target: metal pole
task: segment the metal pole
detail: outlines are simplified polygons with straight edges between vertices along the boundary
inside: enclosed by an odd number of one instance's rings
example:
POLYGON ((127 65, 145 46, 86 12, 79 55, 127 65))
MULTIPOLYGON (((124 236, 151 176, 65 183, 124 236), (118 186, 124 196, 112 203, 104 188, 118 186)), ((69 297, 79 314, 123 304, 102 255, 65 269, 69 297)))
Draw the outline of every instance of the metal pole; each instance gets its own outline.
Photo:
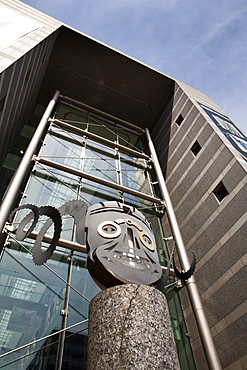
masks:
MULTIPOLYGON (((190 300, 194 313, 205 354, 209 369, 214 370, 220 370, 222 369, 214 343, 201 300, 194 277, 192 276, 187 282, 186 284, 190 300)), ((162 196, 166 204, 166 211, 176 245, 181 265, 184 270, 189 270, 190 264, 180 231, 173 207, 171 201, 166 185, 156 152, 148 129, 146 129, 146 134, 150 152, 159 184, 162 196)))
POLYGON ((26 173, 36 149, 45 132, 49 118, 55 106, 61 92, 57 91, 47 107, 34 134, 24 155, 14 176, 12 180, 6 193, 0 208, 0 232, 2 232, 9 215, 11 211, 14 206, 14 202, 17 194, 25 177, 26 173))
POLYGON ((68 259, 68 268, 67 279, 67 283, 65 291, 64 306, 62 312, 61 310, 62 319, 61 330, 63 330, 60 334, 59 337, 58 349, 57 360, 56 370, 61 370, 62 368, 63 360, 64 348, 66 332, 62 329, 65 329, 67 324, 68 311, 69 299, 70 288, 72 272, 73 260, 73 251, 71 251, 69 256, 68 259))

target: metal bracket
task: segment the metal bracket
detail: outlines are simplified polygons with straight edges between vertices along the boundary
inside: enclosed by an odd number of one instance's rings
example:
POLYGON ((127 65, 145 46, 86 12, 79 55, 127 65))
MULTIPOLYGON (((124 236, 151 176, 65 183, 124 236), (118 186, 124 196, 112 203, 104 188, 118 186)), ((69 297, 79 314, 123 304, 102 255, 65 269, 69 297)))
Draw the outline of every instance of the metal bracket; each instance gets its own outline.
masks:
POLYGON ((176 283, 176 288, 178 289, 182 289, 184 286, 183 282, 180 280, 179 279, 176 283))
POLYGON ((60 315, 64 316, 68 316, 69 314, 68 310, 64 309, 61 309, 60 314, 60 315))
POLYGON ((149 158, 146 162, 146 166, 147 170, 151 170, 153 167, 153 161, 150 159, 149 158))
POLYGON ((159 205, 155 204, 155 210, 157 214, 161 216, 165 214, 166 209, 166 205, 164 204, 159 205))

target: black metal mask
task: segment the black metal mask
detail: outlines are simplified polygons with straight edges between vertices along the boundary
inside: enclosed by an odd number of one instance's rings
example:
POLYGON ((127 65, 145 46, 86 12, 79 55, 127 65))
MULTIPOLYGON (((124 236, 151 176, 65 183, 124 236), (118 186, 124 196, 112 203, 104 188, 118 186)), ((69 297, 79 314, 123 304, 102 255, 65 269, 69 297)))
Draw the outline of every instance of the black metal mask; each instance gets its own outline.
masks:
POLYGON ((88 270, 97 283, 101 288, 108 287, 125 283, 133 283, 150 285, 154 283, 161 277, 162 271, 159 262, 153 233, 148 222, 142 214, 134 208, 115 201, 109 202, 101 202, 89 208, 86 219, 87 242, 88 258, 88 270))

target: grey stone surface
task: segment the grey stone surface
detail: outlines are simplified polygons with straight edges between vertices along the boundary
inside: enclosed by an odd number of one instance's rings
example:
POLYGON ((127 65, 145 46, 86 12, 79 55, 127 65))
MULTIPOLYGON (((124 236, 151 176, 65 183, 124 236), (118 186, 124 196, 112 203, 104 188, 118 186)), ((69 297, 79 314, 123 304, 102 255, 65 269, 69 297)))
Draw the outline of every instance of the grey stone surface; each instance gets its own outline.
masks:
POLYGON ((94 297, 90 304, 89 311, 88 359, 87 370, 95 369, 117 369, 144 369, 180 369, 169 314, 165 297, 161 292, 149 286, 133 284, 128 284, 110 288, 103 291, 94 297))

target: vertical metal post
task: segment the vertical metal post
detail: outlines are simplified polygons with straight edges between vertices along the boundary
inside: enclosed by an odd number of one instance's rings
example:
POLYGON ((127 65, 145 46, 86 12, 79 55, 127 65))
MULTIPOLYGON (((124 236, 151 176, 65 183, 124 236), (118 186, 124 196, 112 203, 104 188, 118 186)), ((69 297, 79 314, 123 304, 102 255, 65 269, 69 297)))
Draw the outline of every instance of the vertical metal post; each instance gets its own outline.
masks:
MULTIPOLYGON (((203 347, 205 355, 210 370, 220 370, 222 369, 214 343, 201 300, 194 277, 192 276, 187 282, 186 284, 190 300, 194 313, 203 347)), ((177 251, 181 265, 184 270, 189 270, 190 264, 180 231, 173 207, 171 201, 164 178, 159 162, 151 137, 148 129, 146 129, 146 134, 150 152, 157 178, 159 183, 162 196, 166 204, 166 210, 168 218, 175 242, 176 242, 177 251)))
POLYGON ((6 193, 0 208, 0 234, 4 227, 10 213, 13 207, 16 196, 25 177, 26 173, 36 149, 45 132, 45 130, 47 127, 48 120, 58 100, 60 94, 57 90, 47 107, 34 134, 24 155, 14 176, 12 180, 6 193))
MULTIPOLYGON (((71 279, 72 275, 73 257, 73 251, 71 251, 69 256, 68 259, 68 264, 67 283, 66 287, 65 292, 64 304, 62 312, 61 311, 62 319, 61 330, 65 329, 67 324, 68 311, 69 303, 69 298, 71 279)), ((65 330, 60 333, 59 337, 58 348, 57 359, 56 370, 61 370, 62 368, 63 360, 64 348, 66 331, 65 330)))

